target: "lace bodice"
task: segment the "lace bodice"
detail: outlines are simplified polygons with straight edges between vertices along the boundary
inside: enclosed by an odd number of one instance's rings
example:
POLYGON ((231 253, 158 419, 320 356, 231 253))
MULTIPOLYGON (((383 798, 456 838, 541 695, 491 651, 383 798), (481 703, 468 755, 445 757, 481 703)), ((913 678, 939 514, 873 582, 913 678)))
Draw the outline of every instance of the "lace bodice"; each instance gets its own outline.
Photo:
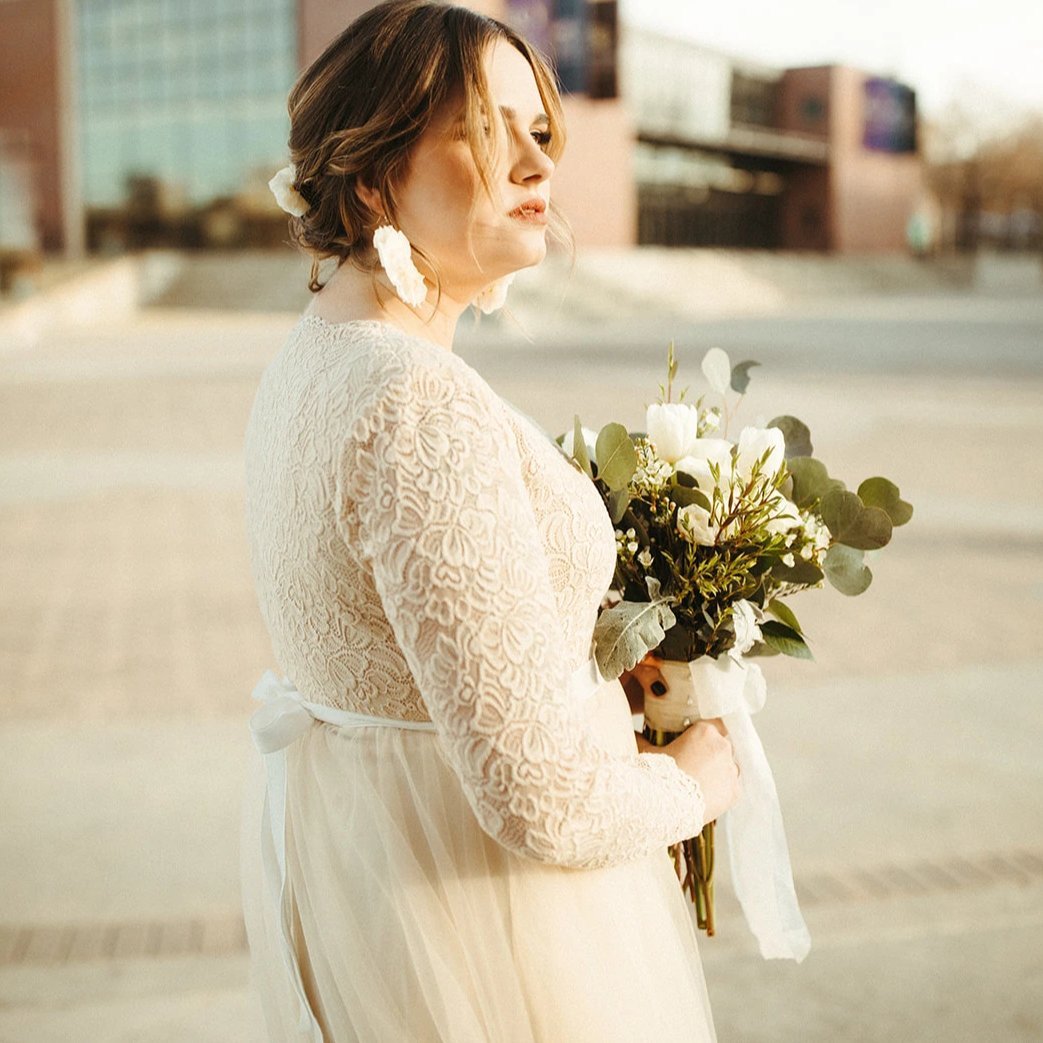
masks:
POLYGON ((246 433, 247 519, 254 581, 277 661, 307 700, 375 715, 434 721, 438 741, 484 830, 508 848, 544 862, 588 867, 625 861, 699 832, 704 806, 698 784, 663 754, 615 756, 594 745, 566 695, 568 676, 589 657, 597 608, 612 579, 615 550, 613 529, 595 488, 542 430, 495 394, 476 372, 454 353, 378 321, 333 324, 306 315, 262 376, 246 433))

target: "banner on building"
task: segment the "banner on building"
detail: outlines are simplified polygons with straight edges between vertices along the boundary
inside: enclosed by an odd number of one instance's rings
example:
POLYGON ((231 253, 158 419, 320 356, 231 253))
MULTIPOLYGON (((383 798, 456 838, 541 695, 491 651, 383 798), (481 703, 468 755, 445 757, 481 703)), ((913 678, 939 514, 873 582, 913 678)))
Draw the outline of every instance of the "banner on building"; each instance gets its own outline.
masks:
POLYGON ((508 0, 506 21, 550 58, 556 71, 559 87, 565 93, 582 93, 594 98, 613 98, 617 96, 618 8, 617 0, 508 0))
POLYGON ((911 88, 894 80, 878 77, 870 77, 865 80, 864 95, 865 119, 863 142, 865 149, 895 153, 913 153, 917 151, 915 92, 911 88))

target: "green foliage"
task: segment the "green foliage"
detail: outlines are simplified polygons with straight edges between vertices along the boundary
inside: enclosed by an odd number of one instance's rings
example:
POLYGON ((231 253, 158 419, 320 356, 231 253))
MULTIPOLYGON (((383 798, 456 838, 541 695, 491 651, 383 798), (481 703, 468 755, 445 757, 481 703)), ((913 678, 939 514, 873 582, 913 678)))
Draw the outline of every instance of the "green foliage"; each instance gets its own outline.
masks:
POLYGON ((750 378, 749 374, 749 370, 754 367, 760 366, 760 363, 752 360, 747 360, 732 366, 730 385, 733 390, 740 394, 744 394, 748 387, 750 378))
POLYGON ((597 437, 595 451, 599 477, 612 492, 625 490, 638 466, 637 454, 633 443, 625 427, 617 423, 610 423, 603 427, 597 437))
MULTIPOLYGON (((864 592, 873 580, 863 552, 887 545, 893 528, 907 523, 914 513, 893 482, 878 476, 864 480, 854 494, 815 457, 809 427, 794 416, 780 415, 770 422, 786 439, 786 467, 779 473, 764 473, 768 452, 749 472, 711 462, 712 485, 680 471, 666 479, 644 432, 628 432, 621 424, 608 424, 599 432, 593 454, 586 450, 578 415, 574 422, 574 455, 577 465, 592 478, 620 535, 613 587, 623 593, 624 602, 602 613, 595 628, 596 654, 603 675, 614 678, 656 648, 666 658, 684 660, 725 654, 734 647, 735 636, 731 621, 736 602, 746 600, 771 618, 759 617, 762 640, 748 653, 812 658, 801 624, 785 600, 799 591, 829 583, 848 597, 864 592), (678 511, 696 504, 711 516, 698 537, 714 544, 689 542, 677 529, 678 511), (781 495, 794 503, 806 518, 787 532, 777 523, 781 495)), ((702 362, 703 374, 715 392, 745 394, 755 362, 750 359, 731 367, 726 352, 711 348, 702 362)), ((661 399, 669 403, 675 395, 677 361, 671 341, 661 399)), ((728 430, 728 402, 715 407, 728 430)))
MULTIPOLYGON (((650 651, 659 645, 676 620, 670 606, 671 599, 661 596, 653 596, 651 600, 643 602, 623 601, 600 614, 594 627, 595 655, 602 677, 617 678, 625 670, 630 670, 650 651)), ((658 581, 654 581, 654 589, 658 590, 658 581)))
POLYGON ((787 460, 787 469, 792 480, 793 488, 790 499, 800 508, 811 508, 828 493, 835 489, 845 489, 844 482, 830 477, 825 465, 821 461, 810 456, 799 456, 787 460))
POLYGON ((769 422, 768 427, 778 429, 782 432, 785 442, 785 455, 787 459, 798 457, 812 457, 813 453, 810 431, 807 425, 795 417, 787 415, 783 415, 775 418, 769 422))
POLYGON ((892 524, 887 512, 877 507, 866 507, 857 495, 846 490, 832 489, 821 501, 819 507, 822 519, 829 529, 836 542, 862 550, 877 549, 885 546, 891 540, 892 524))
POLYGON ((609 490, 605 496, 606 506, 613 524, 617 526, 625 514, 630 502, 630 495, 627 487, 619 490, 609 490))
POLYGON ((812 653, 805 640, 799 632, 781 622, 770 620, 759 625, 765 645, 783 654, 802 659, 813 659, 812 653))
POLYGON ((804 635, 796 616, 790 608, 777 599, 772 598, 766 607, 767 611, 773 615, 782 623, 787 626, 798 634, 804 635))
POLYGON ((702 491, 695 487, 683 484, 675 480, 671 484, 669 488, 669 496, 672 502, 679 507, 695 504, 707 510, 711 509, 711 501, 702 491))
POLYGON ((848 596, 856 596, 862 593, 871 585, 872 573, 864 563, 864 551, 837 543, 827 551, 823 564, 825 574, 829 581, 838 591, 848 596))
POLYGON ((780 582, 800 586, 814 586, 824 578, 823 571, 812 563, 800 559, 796 559, 793 566, 788 566, 780 561, 772 566, 771 571, 772 578, 780 582))
POLYGON ((906 524, 911 520, 913 513, 913 506, 900 498, 899 488, 887 479, 879 476, 866 479, 860 485, 857 492, 859 497, 866 506, 879 508, 887 513, 893 526, 897 527, 906 524))

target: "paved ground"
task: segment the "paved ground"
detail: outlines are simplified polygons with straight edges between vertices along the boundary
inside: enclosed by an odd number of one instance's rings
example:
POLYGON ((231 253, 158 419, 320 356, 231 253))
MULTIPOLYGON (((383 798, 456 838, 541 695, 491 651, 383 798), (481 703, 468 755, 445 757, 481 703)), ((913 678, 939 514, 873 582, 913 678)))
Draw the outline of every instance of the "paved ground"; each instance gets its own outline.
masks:
MULTIPOLYGON (((517 310, 535 345, 494 324, 461 338, 460 353, 511 401, 557 433, 577 410, 590 427, 615 417, 635 426, 662 376, 665 334, 677 339, 682 381, 698 385, 698 360, 712 341, 761 362, 741 415, 751 423, 785 410, 808 421, 821 456, 852 483, 879 471, 896 478, 917 516, 875 560, 872 590, 850 602, 830 591, 807 597, 801 616, 814 641, 815 664, 771 660, 762 734, 773 759, 813 951, 801 967, 759 961, 728 899, 722 899, 722 933, 702 949, 722 1042, 1029 1040, 1043 1036, 1043 825, 1039 814, 1043 596, 1043 464, 1043 309, 1037 296, 960 294, 951 289, 829 298, 768 292, 705 320, 685 312, 643 323, 640 302, 621 300, 614 323, 603 321, 614 284, 585 272, 568 318, 547 318, 544 290, 521 288, 517 310), (926 345, 916 366, 893 347, 926 345)), ((258 1040, 238 918, 236 833, 239 793, 250 750, 245 728, 250 687, 271 658, 250 587, 242 525, 239 449, 253 388, 294 319, 291 315, 177 309, 149 311, 134 321, 73 332, 0 355, 0 777, 4 793, 0 874, 0 1040, 258 1040)))

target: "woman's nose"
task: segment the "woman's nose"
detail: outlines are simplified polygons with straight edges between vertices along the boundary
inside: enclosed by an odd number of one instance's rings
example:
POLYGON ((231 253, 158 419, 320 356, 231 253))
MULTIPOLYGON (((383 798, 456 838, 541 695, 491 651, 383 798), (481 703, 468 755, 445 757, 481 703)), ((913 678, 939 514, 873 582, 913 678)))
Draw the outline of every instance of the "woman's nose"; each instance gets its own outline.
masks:
POLYGON ((519 146, 515 160, 513 173, 515 180, 521 182, 540 183, 545 180, 549 179, 555 169, 555 165, 553 161, 531 135, 525 134, 519 146))

